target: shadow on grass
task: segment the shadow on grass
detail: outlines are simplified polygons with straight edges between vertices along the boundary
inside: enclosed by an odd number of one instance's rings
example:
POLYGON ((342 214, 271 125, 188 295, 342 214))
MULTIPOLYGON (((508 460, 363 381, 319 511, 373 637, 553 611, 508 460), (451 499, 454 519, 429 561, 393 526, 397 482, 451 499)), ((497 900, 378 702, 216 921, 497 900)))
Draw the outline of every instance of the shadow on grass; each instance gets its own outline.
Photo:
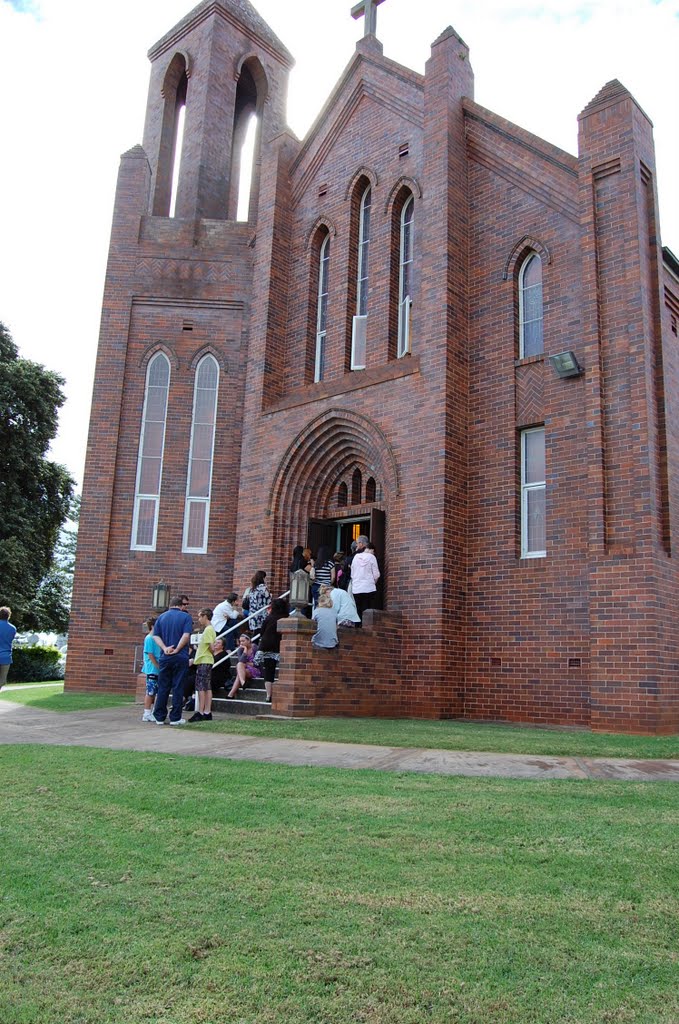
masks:
POLYGON ((103 709, 122 706, 133 703, 135 697, 112 694, 63 693, 63 682, 56 682, 53 686, 37 685, 27 685, 17 690, 4 690, 0 695, 1 700, 29 706, 41 710, 63 713, 103 709))

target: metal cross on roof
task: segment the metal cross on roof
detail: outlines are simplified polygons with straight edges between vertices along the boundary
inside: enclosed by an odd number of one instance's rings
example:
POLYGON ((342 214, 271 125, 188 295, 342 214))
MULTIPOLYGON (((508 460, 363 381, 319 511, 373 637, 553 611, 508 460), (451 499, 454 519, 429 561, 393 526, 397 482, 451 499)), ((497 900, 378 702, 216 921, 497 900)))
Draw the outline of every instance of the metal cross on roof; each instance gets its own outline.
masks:
POLYGON ((364 36, 372 35, 376 35, 376 8, 385 0, 362 0, 352 8, 351 13, 352 17, 357 20, 361 17, 365 17, 364 32, 364 36))

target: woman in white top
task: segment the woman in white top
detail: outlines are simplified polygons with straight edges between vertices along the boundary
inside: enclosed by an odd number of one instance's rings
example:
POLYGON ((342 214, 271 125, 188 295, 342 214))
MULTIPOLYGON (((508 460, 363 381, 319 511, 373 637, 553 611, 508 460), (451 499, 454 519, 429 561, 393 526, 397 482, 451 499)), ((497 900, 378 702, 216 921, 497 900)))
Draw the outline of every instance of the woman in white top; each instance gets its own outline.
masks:
POLYGON ((351 575, 352 593, 361 622, 357 623, 357 629, 361 625, 364 611, 373 607, 376 591, 376 584, 380 577, 380 573, 376 557, 366 549, 370 539, 363 535, 357 538, 357 551, 351 562, 351 575))

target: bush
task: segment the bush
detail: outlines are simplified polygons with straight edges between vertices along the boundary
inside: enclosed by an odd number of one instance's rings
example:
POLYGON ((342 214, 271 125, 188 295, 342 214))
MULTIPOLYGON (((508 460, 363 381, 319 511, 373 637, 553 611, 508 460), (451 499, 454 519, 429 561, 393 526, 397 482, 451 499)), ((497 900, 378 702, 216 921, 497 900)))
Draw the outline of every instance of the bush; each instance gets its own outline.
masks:
POLYGON ((13 660, 9 670, 8 681, 13 682, 33 681, 38 682, 64 678, 64 672, 59 651, 55 647, 37 645, 28 647, 14 647, 12 654, 13 660))

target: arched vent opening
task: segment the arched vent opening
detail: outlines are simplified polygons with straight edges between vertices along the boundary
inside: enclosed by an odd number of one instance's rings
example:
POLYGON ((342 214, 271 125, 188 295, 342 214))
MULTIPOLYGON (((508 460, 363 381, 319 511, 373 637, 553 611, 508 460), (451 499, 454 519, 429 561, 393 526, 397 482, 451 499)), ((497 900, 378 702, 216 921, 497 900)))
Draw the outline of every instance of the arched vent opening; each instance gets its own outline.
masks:
POLYGON ((352 476, 352 505, 360 505, 362 501, 362 476, 361 472, 357 467, 352 476))
POLYGON ((176 53, 167 68, 162 89, 164 104, 153 201, 153 214, 159 216, 174 216, 180 182, 181 156, 188 91, 188 72, 186 58, 183 53, 176 53))
POLYGON ((267 83, 264 71, 258 59, 253 56, 243 64, 238 80, 234 112, 230 182, 229 217, 241 221, 249 221, 252 210, 252 198, 255 193, 258 181, 258 166, 261 114, 267 91, 267 83))

